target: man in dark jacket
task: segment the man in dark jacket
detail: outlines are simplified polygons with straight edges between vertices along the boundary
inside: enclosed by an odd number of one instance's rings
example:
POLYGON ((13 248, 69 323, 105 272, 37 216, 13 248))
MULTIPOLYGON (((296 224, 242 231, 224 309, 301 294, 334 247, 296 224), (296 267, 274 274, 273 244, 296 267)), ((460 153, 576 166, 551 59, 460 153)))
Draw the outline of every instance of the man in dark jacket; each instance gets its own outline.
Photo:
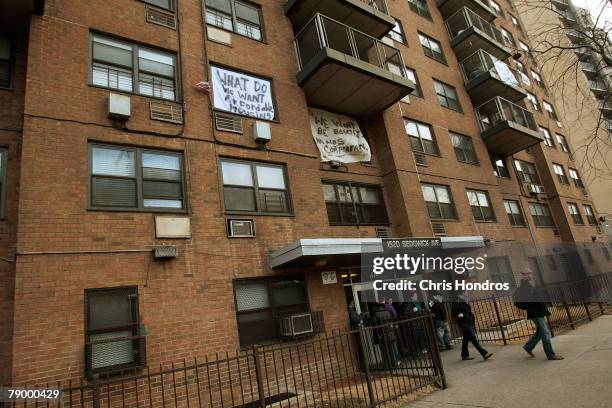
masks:
POLYGON ((386 368, 393 369, 399 365, 401 357, 399 350, 394 326, 393 325, 394 318, 389 311, 385 308, 384 300, 380 303, 378 303, 373 306, 371 312, 371 321, 374 326, 373 332, 374 342, 380 346, 381 352, 386 368))
POLYGON ((533 350, 541 339, 544 351, 548 360, 563 360, 562 356, 556 355, 553 349, 551 339, 551 333, 546 321, 546 316, 550 315, 546 304, 542 302, 535 302, 535 296, 532 295, 534 289, 531 283, 531 270, 525 270, 522 274, 522 278, 521 283, 517 291, 520 295, 514 297, 519 297, 527 312, 527 318, 533 321, 536 331, 529 340, 523 347, 523 348, 531 358, 535 357, 533 350))
POLYGON ((442 296, 438 294, 435 294, 430 302, 430 307, 435 325, 438 342, 438 347, 440 351, 450 350, 452 349, 450 328, 447 319, 447 314, 445 306, 442 302, 442 296))
POLYGON ((484 349, 480 344, 476 336, 475 317, 468 302, 467 296, 463 293, 458 294, 458 301, 453 304, 452 312, 463 334, 461 355, 463 360, 474 360, 469 355, 468 344, 469 346, 470 341, 481 355, 484 360, 488 360, 493 354, 484 349))

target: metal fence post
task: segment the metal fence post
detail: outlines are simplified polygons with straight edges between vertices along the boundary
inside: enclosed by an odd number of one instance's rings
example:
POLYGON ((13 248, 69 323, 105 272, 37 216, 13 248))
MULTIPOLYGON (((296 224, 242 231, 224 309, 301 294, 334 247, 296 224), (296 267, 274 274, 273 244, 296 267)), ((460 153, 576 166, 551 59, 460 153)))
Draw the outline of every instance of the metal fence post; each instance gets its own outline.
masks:
POLYGON ((99 376, 98 374, 94 374, 92 380, 92 402, 93 408, 99 408, 100 406, 100 397, 99 380, 99 376))
POLYGON ((265 395, 265 391, 263 381, 263 376, 261 367, 261 363, 259 359, 259 355, 257 346, 255 344, 252 349, 253 356, 255 369, 255 374, 258 391, 259 400, 259 404, 260 408, 266 408, 265 395))
POLYGON ((499 327, 504 345, 507 345, 507 341, 503 326, 499 309, 496 297, 493 294, 493 301, 496 315, 498 322, 499 327))
POLYGON ((369 400, 368 408, 369 407, 375 408, 376 404, 376 400, 374 392, 372 383, 372 379, 369 366, 369 361, 366 354, 366 345, 364 333, 365 333, 364 329, 362 324, 358 324, 358 329, 359 347, 357 347, 361 358, 363 362, 364 370, 365 374, 369 400))
POLYGON ((427 319, 427 323, 424 325, 428 326, 427 335, 430 350, 433 356, 432 361, 434 365, 435 370, 439 373, 441 382, 440 387, 445 390, 447 386, 446 379, 441 358, 440 351, 438 348, 437 336, 436 327, 433 320, 433 315, 431 312, 427 314, 427 317, 421 317, 421 319, 427 319))
POLYGON ((569 320, 570 325, 573 330, 575 330, 575 328, 572 317, 571 312, 565 299, 565 295, 562 289, 561 294, 562 292, 563 303, 567 316, 569 320))
POLYGON ((589 321, 591 321, 593 320, 587 302, 583 302, 584 307, 588 317, 589 321))

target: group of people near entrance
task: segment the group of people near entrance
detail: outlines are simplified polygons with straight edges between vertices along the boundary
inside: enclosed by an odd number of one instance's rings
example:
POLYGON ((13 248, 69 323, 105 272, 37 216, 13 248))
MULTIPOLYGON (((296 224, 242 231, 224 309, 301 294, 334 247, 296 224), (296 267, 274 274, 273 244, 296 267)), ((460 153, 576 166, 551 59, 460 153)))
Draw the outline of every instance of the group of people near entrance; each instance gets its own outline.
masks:
MULTIPOLYGON (((375 327, 373 331, 373 342, 379 345, 384 363, 387 368, 394 368, 400 366, 402 357, 415 358, 428 351, 426 329, 422 320, 416 320, 409 324, 404 323, 396 326, 392 322, 405 320, 418 316, 426 311, 424 305, 418 301, 416 293, 413 293, 409 302, 394 303, 392 299, 383 299, 371 306, 368 318, 370 325, 375 327)), ((460 328, 462 335, 461 360, 474 360, 470 355, 469 344, 473 346, 485 361, 494 355, 485 349, 477 339, 476 319, 465 293, 460 293, 450 307, 452 318, 460 328)), ((554 352, 551 340, 551 333, 545 318, 550 314, 545 303, 541 302, 516 300, 515 306, 527 312, 527 318, 534 322, 535 332, 523 348, 530 358, 535 358, 534 350, 538 343, 542 342, 545 355, 548 360, 562 360, 563 358, 554 352)), ((438 350, 444 351, 453 349, 448 312, 441 295, 435 293, 429 302, 429 307, 435 326, 438 350)), ((527 299, 535 299, 530 295, 534 289, 531 283, 531 270, 525 270, 522 275, 520 285, 514 298, 527 299)), ((363 317, 356 312, 352 301, 349 310, 351 322, 354 327, 363 323, 363 317)))

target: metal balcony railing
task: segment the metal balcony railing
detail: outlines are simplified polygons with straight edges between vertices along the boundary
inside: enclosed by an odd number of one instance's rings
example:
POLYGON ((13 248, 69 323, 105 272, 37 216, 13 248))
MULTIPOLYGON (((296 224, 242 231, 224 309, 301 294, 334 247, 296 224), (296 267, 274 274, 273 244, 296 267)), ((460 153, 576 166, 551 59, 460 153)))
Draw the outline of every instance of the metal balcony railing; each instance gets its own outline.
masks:
POLYGON ((322 49, 329 48, 384 69, 396 75, 406 76, 405 66, 399 50, 380 41, 373 37, 323 15, 317 13, 295 37, 294 43, 300 70, 322 49))
POLYGON ((516 86, 530 86, 531 82, 528 76, 511 67, 484 50, 481 49, 463 60, 460 64, 461 70, 463 74, 465 82, 467 83, 483 73, 489 72, 497 79, 509 85, 516 86))
POLYGON ((495 26, 488 22, 473 11, 467 7, 463 7, 452 16, 448 18, 445 22, 451 40, 455 39, 459 35, 466 30, 473 27, 483 32, 492 39, 502 44, 504 43, 502 34, 495 26))
POLYGON ((477 117, 479 121, 480 127, 483 132, 505 121, 511 122, 538 132, 538 126, 532 113, 518 105, 500 97, 496 97, 476 108, 477 117))
POLYGON ((377 10, 389 15, 388 9, 387 5, 386 0, 360 0, 363 2, 371 6, 377 10))

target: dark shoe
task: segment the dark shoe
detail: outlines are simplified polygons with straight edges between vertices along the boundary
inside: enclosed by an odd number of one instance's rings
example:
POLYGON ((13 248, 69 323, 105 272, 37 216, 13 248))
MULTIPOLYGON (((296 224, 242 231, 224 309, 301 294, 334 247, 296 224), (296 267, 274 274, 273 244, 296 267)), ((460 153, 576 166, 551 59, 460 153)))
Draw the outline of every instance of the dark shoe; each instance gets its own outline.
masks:
POLYGON ((487 354, 483 356, 483 358, 485 361, 489 359, 493 356, 493 353, 489 352, 487 354))
POLYGON ((474 360, 474 358, 472 357, 467 356, 469 357, 462 357, 462 360, 466 361, 467 360, 474 360))
POLYGON ((554 361, 555 360, 564 360, 564 357, 562 356, 556 355, 552 357, 547 358, 549 359, 548 360, 554 361))
POLYGON ((527 350, 524 346, 523 349, 531 358, 535 358, 535 356, 532 351, 527 350))

